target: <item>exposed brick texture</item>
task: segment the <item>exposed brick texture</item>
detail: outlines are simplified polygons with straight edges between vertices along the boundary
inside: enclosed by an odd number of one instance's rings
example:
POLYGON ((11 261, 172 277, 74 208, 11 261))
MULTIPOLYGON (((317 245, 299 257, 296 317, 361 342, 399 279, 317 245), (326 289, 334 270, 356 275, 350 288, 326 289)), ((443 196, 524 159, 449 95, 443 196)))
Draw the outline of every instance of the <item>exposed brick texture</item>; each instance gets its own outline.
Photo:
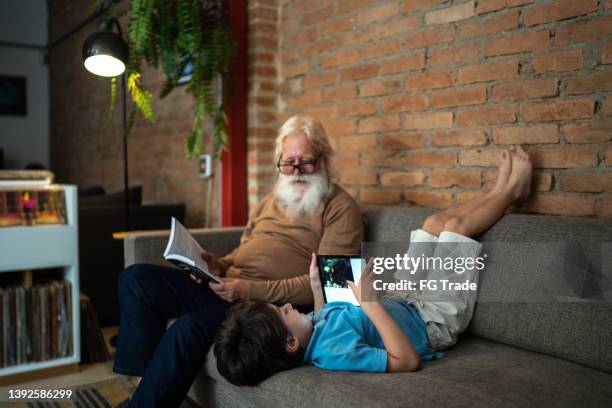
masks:
MULTIPOLYGON (((521 144, 530 152, 535 168, 532 198, 516 211, 583 216, 612 216, 610 181, 612 170, 611 126, 612 120, 612 23, 610 1, 450 0, 269 0, 249 3, 249 138, 248 142, 249 204, 251 209, 271 188, 275 175, 272 161, 274 136, 282 121, 295 113, 308 113, 320 117, 337 151, 338 182, 361 203, 392 205, 402 203, 443 208, 484 194, 494 184, 497 153, 510 145, 521 144)), ((129 153, 154 172, 150 184, 162 184, 148 200, 182 197, 177 191, 203 191, 202 183, 183 166, 181 136, 190 126, 190 102, 178 91, 172 101, 155 102, 162 115, 155 126, 139 123, 129 153), (170 167, 148 164, 145 152, 158 143, 173 154, 170 167)), ((79 173, 76 166, 94 153, 75 159, 65 174, 88 181, 111 179, 110 185, 119 188, 117 142, 111 148, 110 143, 92 143, 113 163, 88 167, 79 173)), ((90 138, 85 122, 102 121, 106 99, 100 97, 96 108, 81 113, 83 124, 56 122, 52 129, 56 146, 65 145, 74 152, 79 134, 90 138), (64 139, 72 135, 74 148, 64 139)), ((94 79, 79 74, 79 86, 92 86, 94 79)), ((75 75, 51 64, 50 75, 60 72, 67 78, 75 75)), ((58 112, 75 118, 64 100, 58 112)), ((59 20, 50 14, 51 27, 59 31, 59 20)), ((108 130, 103 140, 112 139, 108 130)))

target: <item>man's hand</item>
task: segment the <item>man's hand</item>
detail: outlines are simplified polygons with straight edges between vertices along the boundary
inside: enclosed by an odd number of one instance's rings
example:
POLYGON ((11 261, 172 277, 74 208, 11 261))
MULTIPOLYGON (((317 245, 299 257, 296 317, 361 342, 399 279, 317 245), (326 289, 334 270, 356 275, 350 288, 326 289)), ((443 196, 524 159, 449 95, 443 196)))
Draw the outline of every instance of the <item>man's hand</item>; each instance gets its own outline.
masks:
POLYGON ((221 278, 222 283, 209 282, 209 286, 218 296, 227 301, 230 302, 247 299, 250 287, 250 281, 244 279, 226 278, 221 278))
MULTIPOLYGON (((207 263, 208 267, 210 273, 217 277, 221 277, 221 267, 216 257, 213 253, 203 250, 201 255, 203 260, 207 263)), ((202 283, 202 279, 193 274, 190 274, 191 279, 195 281, 196 283, 200 284, 202 283)))

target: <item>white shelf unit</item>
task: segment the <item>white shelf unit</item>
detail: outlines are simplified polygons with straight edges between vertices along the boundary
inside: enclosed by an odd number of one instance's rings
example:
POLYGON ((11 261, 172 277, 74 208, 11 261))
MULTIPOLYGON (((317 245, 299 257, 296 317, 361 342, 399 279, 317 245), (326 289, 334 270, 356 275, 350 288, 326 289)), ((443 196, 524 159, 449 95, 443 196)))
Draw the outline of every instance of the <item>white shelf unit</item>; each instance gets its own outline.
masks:
POLYGON ((32 270, 36 275, 36 269, 47 268, 63 268, 63 278, 71 283, 72 289, 72 326, 73 356, 38 362, 34 362, 0 368, 0 379, 9 376, 62 366, 80 362, 80 320, 79 287, 78 236, 77 189, 75 185, 61 185, 65 192, 67 221, 67 225, 56 225, 0 228, 0 274, 13 271, 32 270))

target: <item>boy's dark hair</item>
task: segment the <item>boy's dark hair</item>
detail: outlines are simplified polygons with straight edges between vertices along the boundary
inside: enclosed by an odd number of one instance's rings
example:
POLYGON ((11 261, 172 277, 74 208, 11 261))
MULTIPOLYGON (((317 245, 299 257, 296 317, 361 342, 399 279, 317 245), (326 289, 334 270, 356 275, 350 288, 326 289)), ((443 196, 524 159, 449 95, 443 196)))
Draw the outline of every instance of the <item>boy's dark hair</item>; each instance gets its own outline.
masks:
POLYGON ((247 301, 236 305, 231 308, 215 339, 214 352, 217 362, 217 367, 220 374, 232 384, 254 386, 276 373, 296 367, 303 363, 304 349, 300 347, 300 351, 293 353, 288 353, 285 348, 291 334, 278 314, 268 303, 260 301, 247 301))

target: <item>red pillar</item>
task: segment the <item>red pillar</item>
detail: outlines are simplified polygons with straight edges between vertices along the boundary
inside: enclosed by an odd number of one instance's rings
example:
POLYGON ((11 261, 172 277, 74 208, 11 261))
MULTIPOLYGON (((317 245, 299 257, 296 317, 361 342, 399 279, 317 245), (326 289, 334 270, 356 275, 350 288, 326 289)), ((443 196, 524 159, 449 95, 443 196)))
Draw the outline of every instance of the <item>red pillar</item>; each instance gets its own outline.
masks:
POLYGON ((227 111, 228 121, 228 151, 224 152, 222 158, 222 226, 229 226, 245 225, 247 220, 247 162, 246 158, 247 148, 247 113, 246 109, 247 97, 247 7, 246 0, 227 0, 225 4, 228 8, 231 29, 236 45, 236 55, 233 66, 233 70, 231 78, 234 88, 233 98, 227 111))

